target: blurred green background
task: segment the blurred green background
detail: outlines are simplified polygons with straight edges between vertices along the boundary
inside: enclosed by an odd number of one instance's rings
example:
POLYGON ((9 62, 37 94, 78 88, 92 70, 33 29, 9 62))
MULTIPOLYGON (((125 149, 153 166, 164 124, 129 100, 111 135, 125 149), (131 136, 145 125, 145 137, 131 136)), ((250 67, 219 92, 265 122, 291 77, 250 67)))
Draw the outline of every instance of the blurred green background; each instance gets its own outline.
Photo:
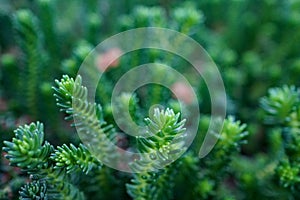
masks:
MULTIPOLYGON (((122 1, 112 0, 80 0, 76 1, 40 0, 0 0, 0 134, 0 148, 5 140, 10 140, 13 136, 13 130, 20 125, 39 120, 46 124, 46 138, 55 145, 71 142, 78 144, 79 140, 74 131, 63 118, 55 104, 52 87, 55 79, 59 79, 65 73, 74 78, 81 63, 90 50, 106 38, 122 31, 140 27, 166 27, 187 34, 203 46, 217 65, 222 75, 227 94, 227 114, 231 115, 248 125, 248 143, 242 147, 241 154, 233 158, 233 163, 230 167, 230 178, 226 179, 226 184, 237 199, 266 199, 272 197, 276 199, 297 199, 291 191, 274 185, 274 169, 278 162, 271 162, 281 156, 277 152, 281 143, 279 131, 263 123, 264 113, 259 104, 260 98, 266 95, 269 88, 290 85, 299 86, 300 62, 300 0, 200 0, 188 1, 170 0, 150 1, 126 0, 122 1)), ((146 50, 132 53, 119 60, 118 67, 109 69, 98 89, 97 97, 103 108, 106 121, 114 123, 109 102, 112 87, 121 75, 133 66, 149 62, 162 62, 172 66, 180 71, 189 64, 181 59, 168 59, 168 54, 161 55, 159 51, 146 50)), ((150 99, 143 99, 143 90, 136 93, 140 101, 141 110, 135 118, 140 124, 151 104, 160 103, 175 110, 177 106, 176 101, 166 89, 154 86, 144 90, 164 94, 150 99)), ((7 160, 1 157, 1 188, 10 191, 10 198, 16 198, 18 189, 24 182, 19 171, 8 166, 7 160)), ((208 116, 210 112, 209 94, 203 81, 196 79, 188 73, 199 98, 201 114, 208 116)), ((206 127, 206 118, 199 122, 200 131, 206 127)), ((156 72, 158 77, 161 72, 156 72)))

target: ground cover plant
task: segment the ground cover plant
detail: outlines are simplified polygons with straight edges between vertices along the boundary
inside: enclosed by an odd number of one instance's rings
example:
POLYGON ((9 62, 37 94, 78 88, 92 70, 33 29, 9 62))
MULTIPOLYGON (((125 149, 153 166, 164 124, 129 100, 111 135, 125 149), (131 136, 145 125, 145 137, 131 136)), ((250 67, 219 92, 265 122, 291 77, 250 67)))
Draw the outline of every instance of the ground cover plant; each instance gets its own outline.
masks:
MULTIPOLYGON (((247 0, 159 1, 153 0, 142 2, 134 0, 126 1, 93 0, 81 1, 34 0, 30 1, 21 0, 8 1, 0 1, 0 145, 2 152, 0 170, 0 199, 194 199, 296 199, 300 194, 300 98, 299 84, 300 66, 300 0, 247 0), (171 29, 186 35, 201 44, 216 64, 223 79, 226 92, 226 116, 219 132, 207 132, 210 124, 219 125, 220 119, 211 117, 210 93, 204 80, 195 75, 190 63, 178 56, 155 49, 146 49, 133 51, 111 62, 111 58, 122 54, 122 49, 112 48, 98 55, 95 68, 85 71, 90 80, 97 80, 96 73, 103 73, 95 90, 95 102, 90 101, 91 92, 85 79, 77 73, 81 65, 93 49, 106 38, 121 32, 143 27, 155 27, 171 29), (150 76, 157 80, 164 80, 172 85, 172 90, 157 84, 149 84, 138 89, 132 94, 124 92, 116 98, 115 104, 111 104, 112 91, 118 80, 128 71, 146 63, 157 64, 150 76), (116 161, 120 159, 112 150, 109 144, 113 144, 120 148, 149 155, 134 159, 129 164, 130 170, 137 173, 129 173, 110 168, 102 158, 116 161), (187 149, 181 141, 189 139, 190 121, 184 117, 184 112, 193 106, 200 108, 200 120, 192 121, 198 125, 197 135, 187 149), (198 155, 206 133, 218 140, 212 150, 204 158, 198 155), (191 90, 175 76, 169 73, 161 64, 170 66, 185 76, 191 85, 199 102, 193 101, 191 90), (126 108, 135 123, 145 128, 139 131, 127 124, 126 108), (134 133, 142 132, 150 137, 128 136, 119 125, 129 128, 134 133), (95 138, 96 150, 84 141, 89 138, 95 138), (77 135, 78 130, 86 132, 87 138, 77 135), (157 166, 161 160, 169 164, 162 168, 157 166), (116 107, 119 111, 117 120, 113 113, 116 107)), ((177 41, 179 47, 184 44, 177 41)))

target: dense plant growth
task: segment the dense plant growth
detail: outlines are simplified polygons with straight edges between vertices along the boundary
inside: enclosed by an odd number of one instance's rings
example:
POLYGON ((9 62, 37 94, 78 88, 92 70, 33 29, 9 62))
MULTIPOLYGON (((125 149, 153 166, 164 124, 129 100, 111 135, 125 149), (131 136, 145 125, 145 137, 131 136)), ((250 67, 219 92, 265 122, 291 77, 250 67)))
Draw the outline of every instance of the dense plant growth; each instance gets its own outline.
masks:
POLYGON ((300 62, 300 0, 295 0, 193 1, 147 1, 142 4, 136 0, 124 1, 88 0, 84 1, 18 0, 0 2, 0 133, 0 146, 2 150, 0 182, 0 199, 210 199, 296 199, 300 194, 300 92, 299 88, 300 62), (88 99, 90 93, 81 76, 77 74, 81 64, 94 47, 107 37, 123 31, 140 27, 159 27, 168 28, 188 35, 203 46, 218 66, 225 85, 227 98, 227 115, 220 132, 207 132, 218 140, 211 152, 203 158, 198 157, 199 150, 210 123, 215 124, 221 123, 219 119, 210 117, 210 95, 204 81, 195 75, 194 70, 185 70, 192 66, 184 59, 156 49, 145 49, 131 52, 110 63, 108 69, 103 68, 110 56, 121 53, 119 49, 111 49, 100 55, 95 68, 86 71, 90 80, 97 80, 97 73, 103 73, 96 89, 96 104, 88 99), (145 126, 142 132, 150 137, 129 136, 125 134, 115 121, 111 101, 112 89, 121 76, 134 67, 146 63, 160 63, 170 66, 183 74, 192 85, 197 97, 201 113, 197 135, 188 150, 180 139, 191 137, 187 134, 191 125, 184 119, 180 105, 186 108, 195 104, 191 99, 188 88, 163 68, 154 71, 152 75, 157 80, 164 79, 172 84, 182 95, 176 98, 171 91, 161 85, 151 84, 138 89, 132 94, 124 93, 117 97, 116 101, 122 125, 126 126, 127 118, 121 114, 129 106, 130 115, 136 124, 145 126), (109 144, 114 144, 120 148, 146 154, 131 161, 129 169, 140 173, 126 173, 108 167, 100 158, 119 161, 109 144), (164 162, 175 161, 161 169, 157 167, 161 158, 164 162), (86 138, 76 135, 76 128, 85 133, 86 138), (90 138, 95 138, 96 144, 83 142, 90 138), (158 104, 162 107, 151 107, 158 104), (171 140, 176 141, 170 145, 171 140))

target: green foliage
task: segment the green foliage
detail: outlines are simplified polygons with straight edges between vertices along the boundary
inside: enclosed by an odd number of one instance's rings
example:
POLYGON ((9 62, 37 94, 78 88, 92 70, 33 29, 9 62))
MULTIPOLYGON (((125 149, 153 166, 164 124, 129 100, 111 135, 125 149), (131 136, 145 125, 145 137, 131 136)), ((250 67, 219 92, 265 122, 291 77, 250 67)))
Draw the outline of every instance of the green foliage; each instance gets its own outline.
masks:
POLYGON ((110 142, 115 139, 115 134, 113 129, 111 125, 107 125, 103 118, 102 108, 99 104, 93 103, 88 102, 87 96, 88 92, 86 87, 82 86, 82 81, 79 75, 75 81, 67 76, 63 76, 61 81, 56 80, 57 87, 54 87, 57 104, 61 109, 59 109, 67 114, 66 120, 74 117, 74 125, 76 125, 77 130, 83 133, 81 139, 85 141, 86 140, 90 140, 91 137, 97 138, 96 142, 98 143, 97 145, 101 149, 100 153, 102 158, 106 155, 112 156, 111 151, 113 150, 111 147, 110 142))
POLYGON ((188 3, 181 8, 174 9, 174 10, 172 13, 172 18, 173 16, 176 23, 176 25, 175 26, 178 31, 185 34, 192 34, 196 32, 194 31, 199 31, 199 26, 196 26, 204 22, 204 18, 203 13, 195 9, 193 4, 189 5, 188 3))
MULTIPOLYGON (((221 190, 226 189, 226 185, 222 184, 222 181, 231 173, 230 170, 232 159, 240 152, 242 144, 245 144, 248 133, 245 129, 246 129, 246 125, 241 123, 240 121, 235 121, 233 117, 231 116, 224 120, 223 128, 220 133, 210 133, 219 138, 214 148, 210 154, 201 160, 196 162, 201 167, 197 175, 198 179, 194 180, 194 184, 193 188, 195 197, 199 196, 204 199, 217 198, 224 199, 228 198, 231 194, 230 193, 222 192, 222 195, 216 195, 221 190)), ((216 119, 216 123, 219 123, 216 119)))
MULTIPOLYGON (((240 199, 297 199, 300 194, 300 123, 299 76, 300 0, 279 1, 275 0, 235 1, 216 0, 166 1, 151 0, 143 2, 132 0, 126 2, 97 0, 77 1, 61 1, 38 0, 34 1, 0 1, 0 142, 5 158, 0 160, 0 199, 52 199, 240 199), (94 47, 109 36, 129 29, 149 26, 167 28, 186 34, 201 44, 217 64, 225 84, 227 95, 227 117, 220 133, 207 132, 209 123, 213 126, 222 122, 209 115, 211 106, 205 82, 198 77, 188 62, 178 56, 155 49, 145 49, 126 53, 104 72, 99 65, 84 71, 86 80, 76 75, 81 64, 94 47), (186 148, 181 139, 189 138, 189 124, 182 119, 179 103, 168 89, 158 85, 150 84, 136 90, 134 94, 123 93, 111 105, 111 94, 114 85, 122 75, 136 66, 146 63, 163 63, 183 74, 192 85, 198 98, 201 112, 198 134, 191 147, 182 155, 186 148), (126 150, 150 154, 138 157, 131 164, 132 170, 143 171, 135 174, 128 174, 108 168, 93 156, 96 151, 100 157, 119 162, 108 142, 116 144, 126 150), (211 134, 219 140, 211 152, 201 160, 197 155, 206 134, 211 134), (85 81, 97 80, 102 74, 95 95, 97 104, 90 101, 85 81), (116 108, 121 127, 117 127, 113 112, 116 108), (140 137, 125 136, 123 127, 140 137), (63 115, 67 120, 74 119, 73 128, 61 119, 63 115), (162 169, 157 165, 169 161, 175 161, 162 169), (155 104, 161 104, 165 109, 148 109, 155 104), (145 128, 137 129, 129 124, 129 120, 145 128), (74 132, 74 125, 81 133, 79 139, 74 132), (130 116, 124 114, 128 104, 130 116), (85 143, 94 137, 94 143, 85 143), (51 89, 54 84, 55 99, 51 89), (30 123, 37 120, 44 122, 45 128, 41 122, 30 123), (56 109, 55 100, 61 112, 56 109), (62 77, 53 84, 53 80, 62 77), (80 138, 85 145, 78 142, 80 138)), ((172 84, 179 81, 162 68, 150 72, 154 80, 164 80, 172 84)), ((101 63, 111 49, 96 55, 101 63)), ((174 38, 174 47, 183 48, 183 42, 174 38)), ((131 85, 138 79, 132 79, 131 85)))
POLYGON ((247 142, 246 137, 248 136, 248 132, 245 130, 246 126, 245 124, 241 124, 241 122, 239 121, 235 121, 233 117, 227 117, 229 118, 224 121, 223 127, 221 133, 216 133, 215 137, 218 137, 218 141, 210 155, 208 155, 206 159, 205 157, 203 160, 210 169, 214 169, 210 172, 215 174, 212 175, 216 177, 216 174, 220 174, 218 175, 221 176, 222 170, 226 169, 226 165, 230 162, 233 155, 240 151, 241 146, 247 142))
POLYGON ((44 183, 34 181, 34 182, 29 183, 25 185, 25 186, 21 188, 20 195, 21 196, 20 199, 24 199, 24 200, 28 199, 41 200, 46 200, 48 199, 48 195, 46 194, 47 190, 46 184, 44 183))
MULTIPOLYGON (((58 146, 55 150, 44 138, 43 126, 41 123, 33 124, 18 128, 15 132, 16 138, 11 142, 5 142, 6 147, 3 149, 8 153, 7 157, 10 161, 12 165, 16 165, 26 170, 30 174, 33 182, 23 187, 20 194, 24 198, 30 196, 33 198, 46 198, 83 199, 83 194, 73 183, 72 179, 73 175, 78 176, 80 171, 86 174, 91 173, 98 173, 102 170, 100 162, 94 158, 84 145, 80 144, 77 148, 73 144, 58 146)), ((143 136, 137 136, 137 149, 142 153, 149 153, 134 161, 131 165, 133 171, 137 170, 142 172, 134 175, 131 183, 126 185, 128 194, 135 199, 169 199, 173 197, 172 191, 175 187, 176 175, 184 168, 187 175, 190 168, 196 172, 202 168, 192 160, 195 155, 189 154, 175 161, 185 150, 185 146, 183 139, 187 137, 184 126, 185 120, 180 120, 180 114, 175 114, 173 110, 169 109, 164 110, 154 109, 154 112, 145 120, 147 127, 143 136), (160 170, 158 166, 165 164, 169 162, 175 162, 160 170)), ((100 147, 103 153, 109 153, 110 149, 106 142, 105 135, 111 133, 111 126, 107 126, 103 118, 103 114, 100 105, 88 103, 87 98, 87 88, 83 86, 80 76, 75 80, 64 75, 61 81, 56 81, 57 87, 54 88, 58 107, 67 114, 67 118, 76 117, 81 120, 79 127, 86 132, 97 132, 97 136, 100 140, 100 147)), ((244 131, 245 126, 233 121, 233 118, 229 118, 225 123, 221 134, 218 142, 216 148, 213 152, 210 159, 217 161, 220 155, 225 156, 226 153, 231 154, 237 151, 247 135, 244 131)), ((213 173, 206 173, 206 181, 198 183, 197 178, 204 178, 203 175, 197 175, 195 180, 191 181, 191 186, 197 195, 209 198, 217 188, 217 183, 212 180, 213 173)), ((204 161, 205 167, 212 167, 218 165, 208 161, 204 161)), ((221 170, 227 164, 223 162, 217 170, 221 170)))
POLYGON ((271 124, 275 124, 279 123, 283 124, 290 120, 289 117, 291 112, 294 110, 295 106, 298 102, 299 94, 295 86, 284 86, 281 88, 273 88, 269 90, 269 94, 268 97, 265 97, 261 99, 261 106, 266 112, 268 116, 266 118, 266 122, 271 124))
POLYGON ((69 173, 75 170, 79 167, 83 172, 87 174, 92 169, 98 167, 102 166, 101 165, 90 153, 86 148, 84 145, 80 144, 78 148, 77 148, 72 144, 71 143, 69 148, 65 143, 62 147, 57 147, 57 150, 51 155, 51 159, 55 161, 55 167, 53 168, 58 168, 65 167, 67 171, 67 173, 69 173))
POLYGON ((184 152, 184 145, 183 141, 186 136, 184 127, 185 120, 179 121, 180 113, 176 114, 170 109, 160 111, 159 109, 154 109, 153 115, 145 119, 147 126, 146 138, 141 136, 137 137, 138 144, 138 148, 141 153, 149 153, 144 156, 142 155, 140 159, 131 164, 133 171, 137 170, 142 172, 134 175, 134 177, 131 184, 126 184, 129 195, 136 199, 171 199, 171 189, 173 185, 174 177, 177 171, 176 166, 178 164, 173 164, 163 169, 159 170, 156 167, 168 162, 173 161, 184 152), (155 172, 148 172, 149 170, 155 172))
POLYGON ((35 169, 46 168, 48 165, 48 158, 53 148, 48 142, 44 142, 44 135, 43 124, 38 122, 36 123, 31 123, 30 125, 26 125, 15 130, 15 138, 13 138, 12 142, 5 141, 4 143, 6 147, 2 149, 8 153, 6 157, 12 165, 20 167, 24 169, 30 170, 35 169))
POLYGON ((271 88, 269 91, 269 95, 261 100, 262 107, 265 111, 265 117, 267 122, 271 123, 274 127, 278 126, 280 127, 283 149, 283 155, 280 159, 277 167, 276 168, 276 176, 280 185, 285 188, 289 188, 293 195, 297 195, 299 186, 300 175, 299 170, 300 141, 299 128, 299 111, 300 107, 299 100, 299 90, 294 86, 284 86, 281 88, 271 88))
POLYGON ((141 136, 137 138, 138 142, 138 148, 141 153, 150 153, 154 159, 158 159, 166 161, 172 160, 178 155, 184 151, 183 145, 184 145, 181 141, 186 137, 185 130, 184 126, 185 120, 179 121, 180 113, 176 114, 170 109, 166 109, 165 111, 161 111, 156 107, 153 114, 150 118, 146 118, 145 121, 147 125, 148 130, 145 135, 148 138, 144 138, 141 136))
POLYGON ((156 172, 147 172, 136 174, 134 176, 132 180, 131 181, 132 183, 126 185, 128 194, 134 199, 142 200, 153 199, 155 200, 160 199, 172 199, 173 195, 172 190, 174 186, 174 182, 176 174, 178 171, 176 165, 172 165, 156 172))
MULTIPOLYGON (((43 125, 38 122, 20 127, 15 132, 15 138, 13 138, 12 142, 4 142, 6 146, 2 149, 7 152, 7 157, 12 165, 18 166, 29 173, 33 182, 23 187, 20 193, 23 199, 34 198, 34 199, 45 198, 52 196, 56 199, 83 199, 83 194, 69 182, 64 179, 68 179, 67 175, 65 170, 69 171, 77 165, 85 172, 87 172, 90 166, 88 162, 84 164, 81 162, 70 163, 69 157, 66 155, 58 157, 57 163, 53 163, 50 159, 50 155, 54 149, 47 141, 44 141, 44 136, 43 125), (61 160, 66 161, 63 167, 61 160), (55 169, 55 166, 59 166, 61 169, 55 169), (49 190, 49 194, 44 192, 49 190), (47 182, 40 183, 45 180, 47 182)), ((74 147, 77 151, 77 158, 86 159, 85 155, 88 155, 88 151, 81 145, 78 150, 74 147)), ((59 151, 63 148, 60 148, 53 153, 59 156, 59 151)))
POLYGON ((280 184, 284 187, 289 187, 293 189, 294 190, 296 189, 295 186, 299 185, 300 179, 299 173, 299 169, 298 165, 292 166, 291 165, 289 162, 290 161, 283 161, 277 168, 277 173, 279 177, 280 181, 280 184))
POLYGON ((233 117, 231 116, 224 122, 222 132, 216 136, 219 138, 218 142, 216 146, 216 151, 222 151, 222 155, 219 156, 225 156, 223 155, 228 154, 233 152, 239 150, 242 144, 245 144, 246 140, 245 139, 248 134, 248 132, 244 130, 246 129, 246 125, 241 123, 240 121, 235 121, 233 117))
MULTIPOLYGON (((245 132, 245 125, 241 125, 240 121, 234 121, 232 117, 225 120, 225 122, 221 134, 217 134, 220 138, 213 151, 210 155, 201 162, 197 158, 196 156, 190 153, 185 155, 173 163, 162 169, 151 172, 143 172, 135 174, 130 184, 126 184, 129 195, 136 199, 172 199, 174 196, 176 179, 181 175, 184 179, 189 176, 189 180, 182 180, 185 193, 190 192, 190 194, 177 194, 185 199, 202 197, 203 199, 216 198, 216 193, 222 185, 221 182, 215 181, 221 179, 230 163, 229 158, 240 150, 241 145, 245 142, 245 137, 247 136, 247 132, 245 132), (190 177, 190 172, 193 173, 195 177, 190 177)), ((156 120, 151 121, 149 128, 153 132, 160 130, 176 134, 172 137, 166 137, 164 142, 167 142, 178 137, 184 137, 184 130, 182 127, 184 121, 177 122, 179 116, 169 110, 168 115, 163 115, 167 113, 157 111, 156 120), (172 116, 173 116, 169 122, 165 119, 172 116), (165 130, 161 127, 169 127, 165 130), (170 123, 172 125, 166 125, 170 123)), ((154 149, 159 149, 159 139, 154 142, 152 136, 144 139, 142 145, 145 149, 144 152, 149 152, 154 149), (149 145, 151 141, 153 145, 149 145)), ((155 159, 151 161, 151 154, 149 159, 143 158, 134 163, 134 167, 138 166, 140 170, 149 166, 149 164, 154 165, 156 164, 155 159)), ((176 147, 173 149, 167 149, 171 152, 182 151, 182 144, 178 146, 176 145, 170 147, 176 147)), ((161 137, 160 140, 164 141, 161 137)), ((143 148, 140 148, 143 152, 143 148)), ((165 133, 164 135, 169 135, 165 133)))
POLYGON ((42 50, 42 37, 41 32, 37 23, 38 23, 36 18, 32 12, 28 10, 20 10, 15 14, 14 21, 16 30, 18 34, 18 40, 22 49, 22 50, 25 55, 26 65, 27 65, 26 69, 23 73, 22 81, 20 84, 27 82, 26 86, 26 90, 25 96, 27 97, 26 104, 33 115, 38 117, 37 114, 37 106, 38 100, 37 102, 39 80, 39 76, 41 72, 43 65, 43 54, 41 54, 42 50), (31 80, 28 82, 25 80, 31 80))
POLYGON ((35 3, 37 3, 39 12, 39 17, 41 29, 43 31, 44 35, 44 40, 47 45, 48 52, 47 53, 51 55, 51 68, 47 69, 47 73, 53 74, 54 72, 57 68, 60 63, 59 59, 60 55, 59 56, 60 51, 58 50, 60 45, 59 46, 55 25, 55 20, 56 14, 55 16, 54 2, 49 0, 39 0, 35 3))

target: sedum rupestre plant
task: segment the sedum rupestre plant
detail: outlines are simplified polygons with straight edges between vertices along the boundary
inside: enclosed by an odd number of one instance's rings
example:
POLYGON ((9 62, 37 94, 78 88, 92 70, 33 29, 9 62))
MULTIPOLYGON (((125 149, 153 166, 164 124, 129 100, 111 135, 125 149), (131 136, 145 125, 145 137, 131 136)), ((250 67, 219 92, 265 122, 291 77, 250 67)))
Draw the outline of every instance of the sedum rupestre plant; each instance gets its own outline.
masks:
MULTIPOLYGON (((2 1, 0 5, 0 146, 3 151, 0 161, 0 199, 246 199, 299 199, 300 169, 299 163, 300 147, 299 128, 300 124, 299 89, 300 61, 299 57, 300 27, 300 0, 249 0, 239 1, 233 0, 171 1, 151 0, 143 2, 135 0, 123 1, 94 0, 78 1, 34 0, 2 1), (189 63, 179 56, 157 49, 145 49, 129 52, 111 63, 106 70, 103 66, 111 56, 122 53, 121 49, 108 47, 97 55, 95 67, 83 71, 89 80, 95 81, 102 74, 95 92, 95 103, 90 101, 87 80, 77 75, 79 68, 89 54, 100 42, 117 33, 139 27, 152 27, 167 28, 185 34, 201 44, 217 65, 225 85, 227 98, 226 118, 219 132, 208 132, 210 124, 219 126, 222 121, 210 115, 211 109, 210 93, 204 80, 197 76, 189 63), (177 97, 168 89, 160 85, 150 84, 135 90, 133 94, 126 92, 119 95, 114 103, 111 102, 112 90, 122 75, 137 66, 147 63, 156 63, 170 66, 185 76, 200 102, 196 103, 190 99, 189 90, 164 68, 157 68, 149 74, 156 80, 164 80, 171 84, 171 89, 182 94, 177 97), (193 118, 192 122, 199 125, 196 136, 189 148, 181 141, 193 139, 190 133, 191 123, 182 113, 197 105, 202 113, 199 120, 193 118), (198 157, 199 150, 207 134, 218 140, 211 152, 203 158, 198 157), (132 158, 128 166, 123 166, 121 153, 114 153, 121 149, 142 155, 132 158), (134 173, 127 173, 115 170, 105 164, 111 160, 116 165, 129 169, 134 173), (141 129, 131 126, 128 120, 133 120, 141 129), (122 128, 126 128, 133 135, 126 135, 122 128), (118 124, 114 115, 117 109, 118 124)), ((182 41, 174 39, 171 44, 180 49, 185 47, 182 41)), ((135 86, 135 79, 127 81, 135 86)))
MULTIPOLYGON (((5 141, 3 150, 7 153, 6 157, 10 162, 11 165, 19 167, 30 175, 29 177, 31 181, 21 188, 20 193, 21 199, 31 198, 34 199, 82 199, 89 196, 89 191, 81 190, 79 177, 100 173, 104 170, 101 162, 93 156, 85 145, 81 144, 77 147, 73 144, 54 147, 44 140, 44 132, 42 123, 39 122, 19 127, 15 132, 15 137, 11 142, 5 141)), ((172 198, 176 184, 177 175, 181 169, 191 168, 200 176, 202 168, 205 170, 204 166, 211 167, 216 167, 220 170, 225 168, 226 164, 212 163, 208 160, 204 161, 202 166, 197 156, 191 152, 185 154, 178 160, 162 169, 156 168, 158 158, 164 158, 161 160, 174 160, 178 154, 183 154, 184 148, 181 139, 186 136, 184 125, 185 121, 180 119, 180 114, 175 114, 172 109, 161 110, 155 109, 152 115, 145 119, 145 120, 150 137, 143 138, 136 136, 136 147, 138 151, 150 153, 150 156, 144 156, 130 163, 133 171, 138 168, 139 170, 143 169, 144 172, 134 174, 130 181, 126 185, 128 195, 135 199, 168 199, 172 198), (173 139, 179 142, 169 145, 173 139)), ((57 80, 54 89, 58 107, 67 115, 67 119, 74 115, 83 120, 79 127, 87 132, 92 132, 97 131, 101 153, 112 153, 107 145, 104 135, 114 134, 115 130, 103 120, 100 105, 94 104, 90 104, 87 100, 87 89, 81 83, 80 76, 75 80, 64 75, 60 81, 57 80), (77 110, 76 107, 72 107, 72 102, 85 109, 77 110), (97 121, 93 121, 92 115, 97 115, 97 121)), ((245 135, 244 128, 239 122, 235 122, 231 117, 224 124, 223 132, 218 144, 211 157, 215 159, 227 152, 233 153, 238 151, 241 143, 245 135), (231 137, 230 133, 235 133, 231 137)), ((185 189, 195 192, 195 197, 200 193, 204 192, 213 195, 213 190, 218 188, 220 183, 215 182, 209 191, 202 191, 196 188, 203 187, 194 181, 190 183, 192 187, 185 189)), ((206 173, 206 179, 213 181, 212 177, 217 175, 206 173)), ((204 194, 200 194, 207 197, 210 195, 204 194)), ((105 179, 101 181, 109 181, 105 179)))
POLYGON ((266 113, 266 120, 272 127, 274 130, 278 126, 282 140, 282 158, 280 158, 278 165, 276 168, 276 175, 278 182, 281 186, 290 190, 293 195, 298 195, 298 191, 300 178, 299 167, 299 160, 298 156, 300 152, 299 139, 299 106, 300 94, 298 89, 294 86, 284 86, 281 88, 273 88, 269 90, 269 96, 262 98, 261 103, 266 113))

